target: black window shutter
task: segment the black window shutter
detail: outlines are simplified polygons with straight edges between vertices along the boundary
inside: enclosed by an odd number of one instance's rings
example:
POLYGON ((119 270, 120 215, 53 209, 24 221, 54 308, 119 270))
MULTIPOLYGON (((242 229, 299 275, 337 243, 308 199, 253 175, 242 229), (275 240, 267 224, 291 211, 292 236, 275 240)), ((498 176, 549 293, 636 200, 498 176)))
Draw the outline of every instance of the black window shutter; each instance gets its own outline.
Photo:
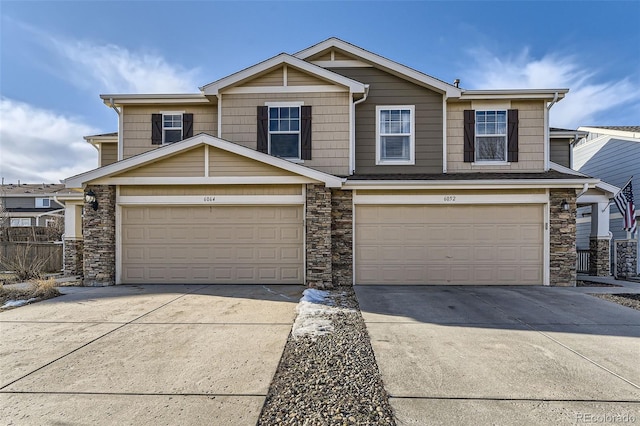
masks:
POLYGON ((474 162, 475 156, 475 110, 464 110, 464 162, 474 162))
POLYGON ((507 138, 508 152, 507 161, 512 162, 518 162, 518 109, 509 109, 508 112, 507 123, 508 121, 507 138))
POLYGON ((193 136, 193 114, 191 113, 187 113, 183 114, 183 139, 185 139, 189 138, 193 136))
POLYGON ((162 145, 162 130, 163 132, 162 123, 162 114, 152 114, 152 138, 151 143, 155 145, 162 145))
POLYGON ((312 137, 311 133, 312 107, 310 106, 301 106, 301 159, 306 160, 312 160, 312 137))
POLYGON ((268 106, 257 106, 257 151, 265 153, 268 153, 268 106))

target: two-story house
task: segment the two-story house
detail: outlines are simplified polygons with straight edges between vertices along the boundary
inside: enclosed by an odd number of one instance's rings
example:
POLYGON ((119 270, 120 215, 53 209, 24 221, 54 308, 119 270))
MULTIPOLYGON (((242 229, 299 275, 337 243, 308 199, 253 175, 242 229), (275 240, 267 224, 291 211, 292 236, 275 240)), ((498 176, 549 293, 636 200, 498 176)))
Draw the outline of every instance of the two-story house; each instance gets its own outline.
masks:
POLYGON ((64 184, 27 184, 18 182, 17 184, 4 184, 0 185, 0 201, 6 217, 3 217, 4 222, 3 226, 10 227, 31 227, 35 226, 42 227, 54 225, 64 213, 64 206, 55 200, 59 192, 65 189, 64 184))
POLYGON ((84 218, 79 214, 82 204, 67 203, 68 217, 77 221, 65 258, 84 257, 83 268, 68 273, 83 273, 86 283, 288 283, 322 287, 358 284, 480 284, 575 285, 576 195, 596 190, 598 181, 550 162, 549 109, 566 95, 568 89, 502 90, 465 90, 338 39, 331 38, 292 55, 283 53, 202 87, 196 94, 105 94, 100 97, 118 116, 117 142, 112 134, 99 168, 66 180, 67 187, 85 189, 84 218))

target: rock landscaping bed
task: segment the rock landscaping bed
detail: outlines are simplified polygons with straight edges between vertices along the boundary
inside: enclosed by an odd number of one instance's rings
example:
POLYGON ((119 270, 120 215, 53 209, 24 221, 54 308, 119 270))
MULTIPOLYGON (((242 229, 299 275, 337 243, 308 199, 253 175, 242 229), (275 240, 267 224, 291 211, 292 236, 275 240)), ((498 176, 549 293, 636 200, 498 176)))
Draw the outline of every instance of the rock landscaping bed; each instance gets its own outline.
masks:
POLYGON ((285 347, 279 366, 272 382, 258 424, 260 425, 395 425, 391 407, 378 370, 365 325, 353 289, 346 287, 338 290, 326 291, 307 289, 298 307, 298 315, 285 347))
POLYGON ((640 310, 640 294, 624 293, 620 293, 618 294, 592 294, 592 296, 598 297, 618 304, 638 310, 640 310))
POLYGON ((598 282, 582 280, 578 280, 576 283, 577 288, 578 287, 622 287, 621 285, 613 284, 598 282))

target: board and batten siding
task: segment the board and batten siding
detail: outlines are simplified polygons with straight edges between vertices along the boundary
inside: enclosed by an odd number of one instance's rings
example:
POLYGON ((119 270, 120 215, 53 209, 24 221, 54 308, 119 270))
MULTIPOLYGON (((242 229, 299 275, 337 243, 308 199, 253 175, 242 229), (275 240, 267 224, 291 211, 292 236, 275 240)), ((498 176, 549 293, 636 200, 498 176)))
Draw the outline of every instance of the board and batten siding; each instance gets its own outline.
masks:
POLYGON ((484 165, 464 162, 464 110, 472 109, 472 102, 450 102, 447 106, 447 171, 452 172, 475 172, 479 171, 496 172, 507 172, 511 171, 528 172, 544 172, 544 140, 545 136, 544 113, 545 101, 511 101, 510 109, 517 109, 519 121, 518 129, 519 139, 519 161, 497 166, 484 165))
POLYGON ((151 140, 151 118, 152 114, 164 111, 181 111, 194 114, 193 121, 193 135, 204 133, 217 137, 217 105, 198 105, 134 106, 126 105, 123 109, 123 159, 131 157, 157 148, 164 145, 152 145, 151 140))
POLYGON ((99 166, 101 167, 117 162, 117 143, 100 143, 100 162, 99 166))
POLYGON ((566 167, 570 167, 570 142, 568 139, 560 138, 550 139, 550 161, 555 163, 566 167))
POLYGON ((349 171, 349 115, 350 101, 348 92, 311 92, 307 93, 279 93, 223 94, 222 109, 222 138, 242 145, 254 150, 257 150, 257 106, 263 106, 267 102, 302 102, 306 105, 312 106, 312 160, 304 160, 305 166, 327 173, 337 175, 347 175, 349 171))
POLYGON ((356 145, 355 160, 356 174, 411 173, 442 173, 443 126, 442 95, 378 69, 370 67, 360 68, 332 68, 331 71, 353 79, 369 85, 369 93, 366 101, 356 106, 356 122, 355 131, 356 145), (376 107, 380 105, 388 106, 397 105, 415 105, 415 165, 376 165, 376 107))

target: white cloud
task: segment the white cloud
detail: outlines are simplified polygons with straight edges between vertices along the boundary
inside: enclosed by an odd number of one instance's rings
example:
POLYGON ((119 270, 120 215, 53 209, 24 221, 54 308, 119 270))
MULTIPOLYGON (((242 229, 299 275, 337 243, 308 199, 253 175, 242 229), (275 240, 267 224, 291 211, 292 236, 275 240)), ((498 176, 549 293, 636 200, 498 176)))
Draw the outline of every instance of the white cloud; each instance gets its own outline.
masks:
POLYGON ((98 133, 96 129, 73 117, 69 117, 25 103, 2 97, 0 101, 0 139, 1 143, 0 174, 6 183, 17 183, 18 179, 24 183, 56 183, 60 180, 97 167, 97 152, 91 145, 84 141, 83 136, 98 133))
POLYGON ((87 87, 94 91, 99 90, 103 92, 118 93, 193 93, 198 91, 198 86, 196 82, 199 71, 195 69, 188 70, 182 67, 170 64, 160 55, 149 52, 133 52, 123 47, 112 44, 98 44, 86 41, 57 38, 47 36, 50 45, 58 55, 62 56, 67 65, 65 68, 69 73, 68 77, 72 83, 87 87))
POLYGON ((555 127, 574 128, 583 125, 591 125, 634 124, 610 122, 612 114, 616 108, 636 108, 640 101, 640 85, 627 78, 610 81, 602 81, 601 75, 595 71, 593 66, 580 63, 579 58, 571 56, 547 55, 541 58, 533 58, 525 48, 519 55, 503 58, 483 50, 470 53, 476 61, 475 67, 470 67, 464 78, 468 83, 463 87, 482 89, 508 89, 541 88, 547 89, 564 88, 570 89, 564 100, 555 105, 550 112, 550 124, 555 127))

